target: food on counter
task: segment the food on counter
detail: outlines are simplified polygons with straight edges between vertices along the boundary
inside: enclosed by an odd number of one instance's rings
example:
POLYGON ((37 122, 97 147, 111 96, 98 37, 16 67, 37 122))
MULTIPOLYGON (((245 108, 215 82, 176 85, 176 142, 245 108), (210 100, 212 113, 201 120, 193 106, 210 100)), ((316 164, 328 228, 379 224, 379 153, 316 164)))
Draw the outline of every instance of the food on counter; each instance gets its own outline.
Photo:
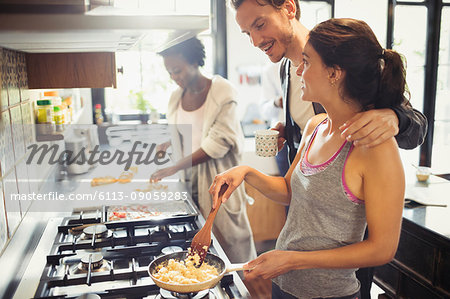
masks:
POLYGON ((199 260, 199 256, 194 256, 186 258, 184 261, 177 261, 171 258, 167 263, 167 265, 160 265, 157 267, 157 271, 153 276, 157 279, 167 283, 186 284, 192 284, 196 283, 203 282, 216 278, 219 274, 215 267, 205 262, 198 268, 195 266, 196 262, 194 261, 199 260))
POLYGON ((153 209, 150 205, 131 205, 127 206, 116 206, 108 208, 108 221, 123 220, 133 220, 152 217, 161 215, 162 213, 153 209))
POLYGON ((102 177, 96 177, 92 179, 91 184, 92 187, 104 185, 115 183, 117 180, 117 179, 111 176, 106 176, 102 177))
POLYGON ((168 189, 168 185, 162 184, 158 182, 154 183, 149 183, 146 188, 142 189, 135 189, 135 191, 142 192, 149 192, 155 190, 166 190, 168 189))
POLYGON ((124 171, 119 177, 117 181, 122 184, 131 182, 131 180, 134 176, 134 173, 130 171, 124 171))
POLYGON ((134 174, 137 174, 138 170, 138 166, 133 166, 129 168, 129 171, 125 171, 121 173, 118 179, 114 177, 110 176, 98 177, 93 178, 91 182, 91 186, 93 187, 98 186, 115 183, 116 182, 122 183, 123 184, 131 182, 131 181, 134 176, 134 174))

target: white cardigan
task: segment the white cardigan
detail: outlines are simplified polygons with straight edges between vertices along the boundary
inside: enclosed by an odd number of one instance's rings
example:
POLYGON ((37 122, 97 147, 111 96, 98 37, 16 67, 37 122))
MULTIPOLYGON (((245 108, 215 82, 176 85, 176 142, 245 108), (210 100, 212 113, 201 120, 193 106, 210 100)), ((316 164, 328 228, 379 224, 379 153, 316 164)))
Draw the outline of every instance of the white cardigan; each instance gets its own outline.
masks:
MULTIPOLYGON (((216 175, 232 167, 239 165, 244 145, 244 138, 240 124, 236 114, 236 92, 229 81, 220 76, 216 75, 212 79, 212 83, 206 99, 205 106, 201 147, 211 159, 198 165, 198 193, 199 207, 202 215, 206 218, 212 207, 212 199, 208 191, 211 184, 216 175)), ((232 263, 246 262, 257 257, 250 226, 246 212, 246 198, 244 186, 240 185, 233 193, 226 203, 222 205, 214 221, 213 232, 232 263)), ((176 124, 177 114, 177 108, 180 102, 183 90, 179 88, 173 92, 169 101, 167 117, 169 124, 176 124)), ((170 126, 175 137, 171 140, 175 156, 181 157, 181 140, 175 126, 170 126)))

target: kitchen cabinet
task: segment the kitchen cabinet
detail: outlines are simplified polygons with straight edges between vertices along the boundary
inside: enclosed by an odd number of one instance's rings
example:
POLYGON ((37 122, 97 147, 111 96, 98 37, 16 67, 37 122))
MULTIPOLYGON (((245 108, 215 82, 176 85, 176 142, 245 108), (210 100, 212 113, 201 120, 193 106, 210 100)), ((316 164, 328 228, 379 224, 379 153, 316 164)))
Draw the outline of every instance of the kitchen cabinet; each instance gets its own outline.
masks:
POLYGON ((284 206, 269 199, 249 184, 245 183, 245 188, 247 195, 251 197, 256 201, 251 205, 247 205, 247 213, 250 223, 255 241, 260 241, 273 240, 277 238, 283 227, 286 220, 286 211, 284 206))
POLYGON ((27 53, 26 58, 28 82, 28 88, 32 89, 61 88, 95 88, 116 87, 116 76, 115 53, 111 52, 97 52, 93 53, 27 53))
POLYGON ((375 268, 374 280, 386 293, 391 298, 450 298, 450 222, 448 217, 450 210, 448 198, 446 200, 444 195, 450 193, 450 183, 443 180, 432 182, 421 188, 422 193, 428 198, 434 198, 438 196, 440 203, 447 203, 447 206, 425 206, 417 205, 405 208, 403 214, 403 220, 399 244, 395 257, 390 263, 375 268))

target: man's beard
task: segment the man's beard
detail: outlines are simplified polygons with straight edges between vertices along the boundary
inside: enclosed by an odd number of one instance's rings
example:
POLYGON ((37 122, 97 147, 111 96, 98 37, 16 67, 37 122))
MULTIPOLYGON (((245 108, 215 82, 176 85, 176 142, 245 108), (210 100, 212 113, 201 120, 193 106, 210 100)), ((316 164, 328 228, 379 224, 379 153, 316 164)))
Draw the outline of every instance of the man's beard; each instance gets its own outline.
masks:
MULTIPOLYGON (((282 58, 286 57, 286 54, 288 49, 291 45, 292 42, 294 38, 294 34, 292 25, 288 20, 289 29, 287 33, 282 35, 279 41, 280 44, 283 49, 283 51, 279 57, 274 57, 274 59, 271 59, 273 63, 279 62, 282 58)), ((300 48, 299 51, 301 51, 300 48)))

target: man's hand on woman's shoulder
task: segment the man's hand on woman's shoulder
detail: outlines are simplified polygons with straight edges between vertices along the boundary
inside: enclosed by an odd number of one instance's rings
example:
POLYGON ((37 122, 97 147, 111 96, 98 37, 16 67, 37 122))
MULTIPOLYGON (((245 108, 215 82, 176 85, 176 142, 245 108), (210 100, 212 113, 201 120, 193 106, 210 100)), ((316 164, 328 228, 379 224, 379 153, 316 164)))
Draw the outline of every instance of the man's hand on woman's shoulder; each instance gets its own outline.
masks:
POLYGON ((396 113, 390 109, 375 109, 359 113, 347 121, 340 128, 342 136, 349 141, 353 141, 355 146, 363 146, 372 147, 380 144, 397 135, 399 131, 399 122, 396 113))

